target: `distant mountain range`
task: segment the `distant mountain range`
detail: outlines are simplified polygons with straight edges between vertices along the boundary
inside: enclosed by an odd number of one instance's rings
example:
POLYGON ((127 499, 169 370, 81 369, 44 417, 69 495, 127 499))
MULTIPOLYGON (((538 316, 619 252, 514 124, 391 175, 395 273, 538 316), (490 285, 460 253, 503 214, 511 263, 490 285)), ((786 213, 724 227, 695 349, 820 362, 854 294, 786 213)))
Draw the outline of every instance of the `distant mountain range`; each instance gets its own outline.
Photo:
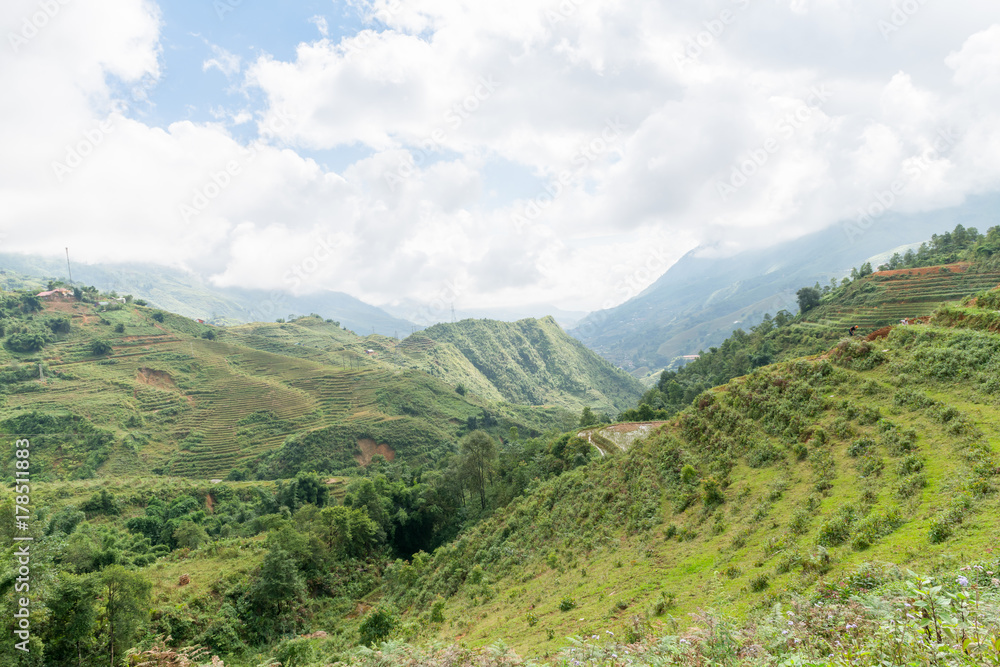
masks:
POLYGON ((956 208, 909 215, 886 213, 865 229, 853 222, 836 226, 770 248, 745 252, 729 257, 711 257, 711 248, 699 248, 687 254, 641 294, 614 308, 589 314, 570 333, 608 360, 639 377, 675 363, 681 355, 693 354, 722 342, 733 330, 758 324, 765 314, 783 309, 798 312, 796 293, 799 288, 841 278, 870 258, 905 244, 918 243, 960 224, 983 231, 997 223, 996 214, 1000 198, 995 196, 975 198, 956 208))
MULTIPOLYGON (((219 324, 241 324, 258 321, 270 321, 314 313, 339 322, 343 326, 361 335, 374 333, 402 338, 420 327, 412 322, 392 315, 345 293, 330 291, 296 297, 285 292, 235 288, 218 288, 206 282, 196 275, 164 267, 144 265, 72 264, 73 277, 76 282, 94 286, 104 291, 114 291, 148 301, 150 305, 194 319, 200 319, 219 324)), ((57 258, 8 253, 0 255, 0 269, 10 270, 29 276, 66 280, 68 273, 65 261, 57 258)))

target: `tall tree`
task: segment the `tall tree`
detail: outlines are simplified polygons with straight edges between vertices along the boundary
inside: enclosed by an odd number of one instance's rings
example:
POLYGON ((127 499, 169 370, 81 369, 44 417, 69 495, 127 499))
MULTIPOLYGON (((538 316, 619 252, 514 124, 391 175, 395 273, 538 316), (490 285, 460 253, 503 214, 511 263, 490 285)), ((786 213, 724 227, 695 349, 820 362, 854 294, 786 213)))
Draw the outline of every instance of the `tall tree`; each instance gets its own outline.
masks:
POLYGON ((59 664, 75 664, 79 667, 83 664, 84 658, 92 649, 97 617, 96 598, 97 580, 91 575, 78 576, 66 572, 59 574, 59 582, 56 586, 49 606, 52 613, 52 635, 46 645, 46 657, 55 659, 59 664))
POLYGON ((120 658, 140 637, 148 621, 151 584, 139 573, 131 571, 120 565, 113 565, 102 570, 100 578, 104 601, 103 625, 107 632, 107 642, 110 667, 115 667, 116 655, 120 658))
POLYGON ((492 437, 482 430, 475 430, 462 440, 460 451, 463 475, 473 490, 479 493, 482 509, 486 509, 486 493, 487 483, 494 473, 497 459, 497 449, 496 444, 492 437))
POLYGON ((821 298, 821 292, 817 289, 810 287, 804 287, 797 291, 798 304, 801 312, 804 313, 819 305, 821 298))

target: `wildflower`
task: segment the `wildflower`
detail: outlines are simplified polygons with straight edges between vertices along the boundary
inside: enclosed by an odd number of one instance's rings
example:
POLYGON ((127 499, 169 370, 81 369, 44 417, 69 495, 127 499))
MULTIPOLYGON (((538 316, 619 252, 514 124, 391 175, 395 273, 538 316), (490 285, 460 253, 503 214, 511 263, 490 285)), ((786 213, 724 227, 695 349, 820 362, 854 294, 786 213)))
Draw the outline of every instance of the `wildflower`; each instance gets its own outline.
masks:
POLYGON ((787 629, 786 630, 782 630, 782 635, 786 635, 790 632, 787 629))
POLYGON ((968 579, 964 576, 960 576, 957 578, 957 582, 963 587, 968 587, 969 583, 968 579))
POLYGON ((906 617, 913 620, 916 620, 916 617, 913 615, 907 612, 906 617))
POLYGON ((608 630, 606 630, 606 633, 609 635, 614 636, 614 633, 612 631, 608 630))
POLYGON ((790 621, 792 620, 788 621, 788 625, 790 626, 794 626, 794 621, 790 621))

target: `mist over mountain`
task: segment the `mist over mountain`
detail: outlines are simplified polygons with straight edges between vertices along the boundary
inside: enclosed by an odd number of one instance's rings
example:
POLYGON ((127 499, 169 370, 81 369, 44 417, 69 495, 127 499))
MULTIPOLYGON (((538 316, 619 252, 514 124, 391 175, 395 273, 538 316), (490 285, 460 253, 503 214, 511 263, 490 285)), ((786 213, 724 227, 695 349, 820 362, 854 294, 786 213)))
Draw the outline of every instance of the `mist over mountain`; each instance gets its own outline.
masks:
MULTIPOLYGON (((343 326, 361 335, 374 333, 401 338, 420 327, 342 292, 327 291, 297 296, 286 292, 234 287, 221 288, 214 286, 196 274, 160 266, 132 264, 80 264, 70 262, 74 281, 94 286, 103 291, 130 294, 155 306, 194 319, 200 319, 219 324, 241 324, 259 321, 272 321, 314 313, 339 322, 343 326)), ((0 266, 22 274, 50 279, 68 280, 67 261, 50 257, 7 253, 0 255, 0 266)))
POLYGON ((639 295, 616 307, 590 314, 569 332, 610 361, 638 375, 670 365, 681 355, 695 354, 723 341, 733 330, 755 325, 768 313, 773 314, 782 309, 797 313, 796 292, 801 287, 838 280, 869 258, 902 245, 927 240, 932 235, 960 224, 983 231, 996 222, 995 211, 1000 198, 991 195, 971 199, 962 206, 919 214, 888 213, 861 224, 854 220, 781 244, 728 257, 714 257, 711 248, 699 248, 688 253, 639 295))

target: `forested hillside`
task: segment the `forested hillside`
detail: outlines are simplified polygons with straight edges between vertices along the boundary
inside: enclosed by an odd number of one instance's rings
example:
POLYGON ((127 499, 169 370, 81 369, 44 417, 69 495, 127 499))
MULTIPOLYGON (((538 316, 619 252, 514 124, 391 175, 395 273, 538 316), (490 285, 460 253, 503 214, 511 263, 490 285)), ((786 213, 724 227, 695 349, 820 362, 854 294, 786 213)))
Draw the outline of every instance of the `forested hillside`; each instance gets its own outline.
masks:
POLYGON ((551 403, 568 404, 577 409, 587 406, 615 410, 632 404, 643 387, 630 376, 598 357, 576 340, 565 334, 550 316, 539 320, 527 319, 512 323, 489 320, 465 320, 452 324, 439 324, 426 329, 421 335, 438 342, 451 344, 479 371, 504 399, 512 403, 535 405, 551 403))
POLYGON ((798 291, 800 311, 796 317, 786 310, 766 315, 761 323, 745 331, 739 328, 719 346, 700 351, 700 357, 678 370, 662 372, 656 385, 645 394, 639 407, 621 415, 627 421, 666 418, 689 404, 700 392, 773 362, 819 353, 849 333, 851 327, 857 325, 856 336, 864 337, 886 326, 927 317, 943 302, 957 302, 964 297, 1000 285, 1000 227, 991 227, 985 234, 957 225, 953 231, 934 236, 916 250, 892 257, 875 272, 869 263, 853 268, 850 276, 837 283, 802 287, 798 291))

